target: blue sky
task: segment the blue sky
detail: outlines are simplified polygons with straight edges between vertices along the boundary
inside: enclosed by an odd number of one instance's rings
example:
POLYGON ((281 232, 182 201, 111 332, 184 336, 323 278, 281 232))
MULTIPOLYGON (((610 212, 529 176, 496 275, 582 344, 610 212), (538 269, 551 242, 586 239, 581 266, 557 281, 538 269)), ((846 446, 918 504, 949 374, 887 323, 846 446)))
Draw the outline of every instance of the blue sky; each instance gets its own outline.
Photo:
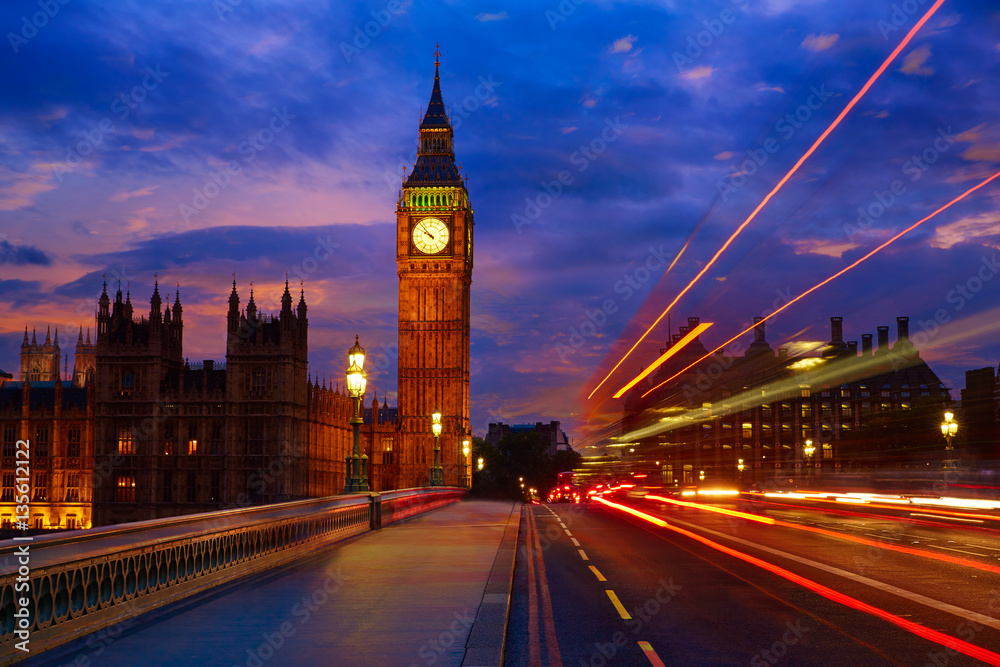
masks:
MULTIPOLYGON (((431 93, 434 44, 440 41, 442 90, 456 127, 456 152, 468 179, 477 228, 473 291, 472 424, 479 435, 490 421, 563 420, 574 442, 621 411, 615 400, 585 401, 586 395, 843 108, 931 3, 762 0, 484 3, 480 2, 103 2, 6 2, 0 12, 0 83, 0 368, 14 369, 24 325, 70 332, 91 324, 103 273, 130 283, 134 302, 147 303, 157 273, 163 293, 180 287, 185 310, 185 353, 193 360, 224 357, 226 303, 234 270, 244 304, 253 280, 257 302, 275 303, 285 280, 303 281, 310 314, 310 365, 317 374, 340 378, 355 332, 378 362, 370 380, 394 402, 397 292, 394 258, 394 209, 403 166, 412 165, 419 119, 431 93), (662 271, 690 237, 691 243, 668 276, 662 271)), ((947 1, 836 130, 671 313, 672 326, 692 315, 716 324, 702 339, 721 343, 779 300, 795 296, 999 169, 1000 12, 989 2, 947 1)), ((845 338, 858 340, 908 314, 913 335, 943 310, 948 319, 919 348, 958 399, 966 370, 997 364, 1000 283, 991 273, 1000 235, 1000 186, 991 184, 769 322, 768 339, 775 348, 788 341, 826 341, 830 315, 844 316, 845 338)), ((619 386, 655 357, 668 335, 665 320, 611 380, 619 386)))

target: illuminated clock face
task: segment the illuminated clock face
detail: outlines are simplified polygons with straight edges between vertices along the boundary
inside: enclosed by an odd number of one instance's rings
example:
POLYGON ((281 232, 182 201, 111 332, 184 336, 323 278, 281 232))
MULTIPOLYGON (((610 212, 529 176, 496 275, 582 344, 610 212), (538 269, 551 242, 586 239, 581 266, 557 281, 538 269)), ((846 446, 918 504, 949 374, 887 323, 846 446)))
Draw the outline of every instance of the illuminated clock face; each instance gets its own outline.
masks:
POLYGON ((414 244, 418 250, 426 254, 437 254, 446 248, 449 240, 449 230, 445 223, 437 218, 429 217, 421 220, 414 225, 412 237, 414 244))

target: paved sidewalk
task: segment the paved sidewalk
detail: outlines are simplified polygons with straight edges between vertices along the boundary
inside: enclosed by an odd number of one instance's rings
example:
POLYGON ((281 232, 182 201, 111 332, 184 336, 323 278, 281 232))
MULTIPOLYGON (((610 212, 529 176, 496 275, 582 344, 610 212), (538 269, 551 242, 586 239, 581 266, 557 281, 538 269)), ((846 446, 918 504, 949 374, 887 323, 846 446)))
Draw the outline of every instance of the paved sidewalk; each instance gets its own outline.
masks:
POLYGON ((226 586, 221 590, 133 619, 31 659, 24 664, 74 665, 80 667, 111 665, 196 665, 230 667, 261 667, 275 665, 343 666, 499 665, 501 661, 521 503, 473 500, 456 503, 323 551, 287 567, 226 586))

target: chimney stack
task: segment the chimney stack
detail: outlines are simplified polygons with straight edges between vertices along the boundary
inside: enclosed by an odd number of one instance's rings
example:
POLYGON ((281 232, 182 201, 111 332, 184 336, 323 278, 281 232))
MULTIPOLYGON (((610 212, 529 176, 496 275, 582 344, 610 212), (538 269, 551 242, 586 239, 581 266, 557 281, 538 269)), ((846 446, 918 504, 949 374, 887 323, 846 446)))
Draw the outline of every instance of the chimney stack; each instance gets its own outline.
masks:
POLYGON ((754 317, 754 343, 761 343, 765 342, 765 325, 763 321, 764 317, 754 317))
POLYGON ((848 341, 847 344, 848 350, 851 355, 855 357, 857 356, 858 345, 858 341, 848 341))
POLYGON ((900 316, 896 318, 897 322, 897 342, 906 341, 908 342, 908 317, 904 316, 900 316))
MULTIPOLYGON (((693 331, 697 328, 700 322, 700 317, 687 317, 688 325, 688 330, 693 331)), ((700 335, 693 339, 692 343, 699 343, 700 335)))
POLYGON ((889 326, 879 326, 877 329, 878 341, 877 354, 884 354, 888 352, 889 338, 889 326))
POLYGON ((831 343, 843 343, 843 338, 842 325, 843 319, 842 317, 830 317, 831 327, 831 343))
POLYGON ((862 356, 864 357, 872 355, 872 341, 873 337, 872 334, 862 334, 862 356))

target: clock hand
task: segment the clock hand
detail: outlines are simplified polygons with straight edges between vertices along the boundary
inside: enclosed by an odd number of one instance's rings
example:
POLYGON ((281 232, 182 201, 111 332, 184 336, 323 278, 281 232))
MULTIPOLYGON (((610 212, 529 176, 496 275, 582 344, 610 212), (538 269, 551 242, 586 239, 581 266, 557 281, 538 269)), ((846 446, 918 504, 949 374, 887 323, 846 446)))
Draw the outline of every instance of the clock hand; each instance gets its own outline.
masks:
POLYGON ((432 235, 427 229, 423 229, 424 233, 426 234, 433 240, 435 239, 434 235, 432 235))

